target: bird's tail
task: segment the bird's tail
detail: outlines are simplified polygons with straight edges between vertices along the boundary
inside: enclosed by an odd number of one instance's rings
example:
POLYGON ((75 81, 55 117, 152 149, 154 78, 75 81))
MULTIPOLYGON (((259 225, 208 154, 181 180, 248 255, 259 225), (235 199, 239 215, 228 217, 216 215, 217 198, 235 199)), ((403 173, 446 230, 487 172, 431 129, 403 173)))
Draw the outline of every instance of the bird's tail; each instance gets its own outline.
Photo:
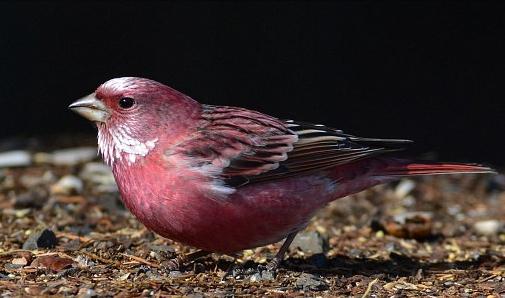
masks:
POLYGON ((477 164, 457 163, 440 162, 412 161, 386 158, 382 160, 384 162, 382 167, 377 167, 374 176, 387 176, 392 177, 411 176, 434 175, 451 174, 474 173, 496 173, 496 171, 491 168, 477 164))

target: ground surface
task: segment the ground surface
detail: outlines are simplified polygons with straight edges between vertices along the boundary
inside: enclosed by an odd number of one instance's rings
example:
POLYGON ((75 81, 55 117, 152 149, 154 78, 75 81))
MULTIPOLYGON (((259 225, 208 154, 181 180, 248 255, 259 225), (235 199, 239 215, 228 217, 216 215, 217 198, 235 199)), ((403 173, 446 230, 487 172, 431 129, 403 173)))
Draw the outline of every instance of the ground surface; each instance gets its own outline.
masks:
POLYGON ((0 291, 3 297, 49 295, 89 297, 95 296, 140 296, 189 295, 193 297, 258 295, 282 297, 286 296, 399 297, 423 296, 444 297, 505 297, 505 197, 503 176, 475 175, 413 179, 379 187, 335 202, 322 211, 292 248, 287 259, 275 277, 267 273, 255 274, 257 267, 273 256, 279 244, 244 252, 236 262, 242 266, 232 270, 227 278, 222 278, 234 261, 229 256, 211 255, 185 267, 180 271, 167 271, 164 266, 171 257, 192 250, 150 233, 122 207, 108 169, 95 161, 89 149, 51 154, 29 154, 30 161, 23 166, 0 168, 0 291), (71 156, 81 156, 81 163, 71 156))

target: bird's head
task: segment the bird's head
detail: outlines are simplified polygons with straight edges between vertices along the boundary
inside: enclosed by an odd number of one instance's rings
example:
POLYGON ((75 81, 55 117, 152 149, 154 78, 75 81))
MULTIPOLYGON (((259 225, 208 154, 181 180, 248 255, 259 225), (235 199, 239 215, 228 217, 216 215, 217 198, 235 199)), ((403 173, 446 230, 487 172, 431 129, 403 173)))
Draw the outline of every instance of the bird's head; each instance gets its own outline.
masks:
POLYGON ((110 164, 119 159, 125 159, 130 162, 137 160, 139 156, 144 156, 163 138, 176 139, 191 127, 200 112, 200 105, 189 97, 161 83, 148 79, 132 77, 123 77, 109 80, 98 87, 95 92, 71 104, 69 108, 87 119, 96 123, 99 131, 99 146, 105 160, 110 164))

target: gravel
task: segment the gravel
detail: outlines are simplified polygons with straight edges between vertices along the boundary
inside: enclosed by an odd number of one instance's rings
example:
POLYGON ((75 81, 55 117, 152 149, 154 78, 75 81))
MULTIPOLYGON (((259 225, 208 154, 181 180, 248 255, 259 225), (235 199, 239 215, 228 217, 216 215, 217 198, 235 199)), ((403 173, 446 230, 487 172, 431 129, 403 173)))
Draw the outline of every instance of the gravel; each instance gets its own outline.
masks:
POLYGON ((275 274, 262 269, 278 250, 281 243, 246 251, 233 257, 215 254, 202 258, 175 271, 165 270, 163 265, 176 255, 193 252, 193 249, 160 237, 146 229, 120 204, 116 186, 109 168, 96 160, 96 149, 77 147, 62 151, 52 147, 8 152, 25 158, 23 163, 12 163, 7 167, 1 163, 4 152, 0 154, 0 210, 0 292, 4 297, 31 296, 111 297, 154 296, 232 297, 237 296, 315 297, 413 297, 500 297, 505 295, 505 191, 502 176, 480 175, 466 175, 405 179, 396 184, 383 185, 337 201, 324 208, 295 240, 286 259, 275 274), (230 277, 222 278, 230 270, 230 277), (231 269, 237 265, 243 269, 231 269))

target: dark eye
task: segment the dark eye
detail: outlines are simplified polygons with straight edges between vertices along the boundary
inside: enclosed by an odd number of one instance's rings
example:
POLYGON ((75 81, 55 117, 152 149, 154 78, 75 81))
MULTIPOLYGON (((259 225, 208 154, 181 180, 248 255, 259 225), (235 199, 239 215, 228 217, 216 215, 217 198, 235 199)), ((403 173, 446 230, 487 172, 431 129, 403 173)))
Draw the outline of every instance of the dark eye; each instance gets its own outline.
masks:
POLYGON ((134 106, 135 104, 135 100, 132 98, 128 97, 124 97, 119 100, 119 106, 123 109, 128 109, 134 106))

